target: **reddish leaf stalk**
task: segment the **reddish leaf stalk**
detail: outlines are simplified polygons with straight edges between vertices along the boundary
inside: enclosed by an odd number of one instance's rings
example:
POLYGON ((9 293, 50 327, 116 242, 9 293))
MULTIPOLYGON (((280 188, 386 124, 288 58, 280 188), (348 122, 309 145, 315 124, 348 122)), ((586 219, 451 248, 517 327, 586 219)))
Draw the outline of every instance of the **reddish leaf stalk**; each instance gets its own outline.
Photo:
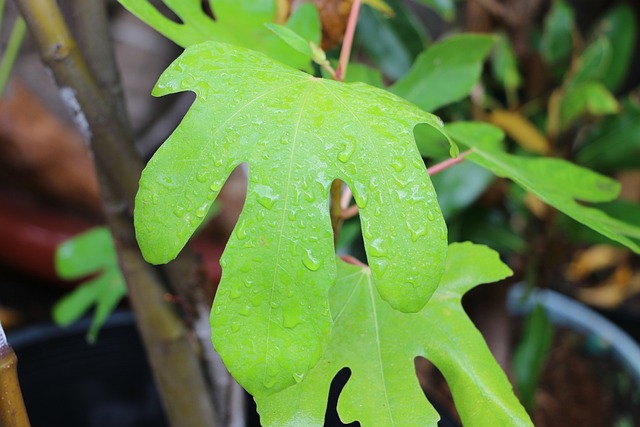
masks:
POLYGON ((339 59, 339 63, 336 72, 336 80, 340 81, 344 81, 351 53, 353 41, 361 4, 361 0, 354 0, 349 16, 341 51, 339 59))
POLYGON ((430 176, 432 176, 445 170, 465 160, 464 157, 471 151, 469 150, 461 153, 455 158, 448 159, 437 164, 427 169, 430 176))

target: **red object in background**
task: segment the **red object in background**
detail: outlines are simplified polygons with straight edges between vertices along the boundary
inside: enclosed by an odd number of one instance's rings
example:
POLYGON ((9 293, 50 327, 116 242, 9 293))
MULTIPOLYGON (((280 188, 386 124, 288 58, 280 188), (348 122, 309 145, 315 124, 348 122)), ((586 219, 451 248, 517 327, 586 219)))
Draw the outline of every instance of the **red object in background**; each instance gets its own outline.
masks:
MULTIPOLYGON (((59 279, 55 270, 54 260, 56 249, 61 243, 86 230, 101 224, 73 217, 50 209, 44 208, 28 201, 22 200, 0 193, 0 264, 9 266, 13 269, 22 272, 31 277, 53 284, 71 287, 78 282, 66 282, 59 279)), ((196 238, 191 245, 195 252, 202 257, 207 278, 214 286, 218 285, 221 276, 220 257, 224 248, 222 244, 212 241, 207 237, 196 238)))

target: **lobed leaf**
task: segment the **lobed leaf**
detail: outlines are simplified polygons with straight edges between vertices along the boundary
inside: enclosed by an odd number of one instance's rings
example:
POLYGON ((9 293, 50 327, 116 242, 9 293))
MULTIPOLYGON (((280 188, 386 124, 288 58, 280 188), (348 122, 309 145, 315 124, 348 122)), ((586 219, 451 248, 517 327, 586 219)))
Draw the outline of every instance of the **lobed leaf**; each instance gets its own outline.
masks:
POLYGON ((465 158, 490 170, 500 177, 508 177, 526 190, 534 194, 544 201, 577 221, 626 246, 640 254, 640 246, 634 239, 640 238, 640 226, 618 220, 595 208, 584 205, 578 202, 607 202, 616 198, 620 189, 620 184, 614 180, 573 164, 564 160, 551 158, 532 158, 513 155, 506 153, 501 145, 503 133, 487 124, 458 122, 446 126, 447 131, 455 141, 473 150, 465 158))
MULTIPOLYGON (((265 23, 273 22, 276 16, 276 0, 208 0, 216 18, 215 21, 208 16, 203 8, 201 0, 163 0, 164 4, 179 18, 180 22, 175 22, 164 15, 148 0, 117 0, 128 10, 157 31, 183 48, 207 41, 217 41, 245 47, 260 51, 295 68, 309 69, 309 56, 295 50, 264 26, 265 23)), ((291 15, 285 25, 289 29, 303 38, 319 45, 321 36, 319 15, 317 9, 312 4, 304 4, 291 15)))
POLYGON ((420 107, 426 111, 433 111, 440 107, 459 100, 468 95, 480 78, 483 63, 490 51, 495 40, 494 36, 465 34, 450 37, 430 47, 417 58, 409 73, 395 83, 389 90, 395 94, 404 98, 420 107))
POLYGON ((88 334, 89 341, 95 341, 100 329, 126 293, 126 289, 124 279, 120 271, 113 241, 108 228, 104 227, 97 227, 66 241, 56 249, 55 263, 56 271, 61 278, 69 280, 82 279, 90 275, 94 276, 71 293, 60 300, 53 309, 53 318, 59 325, 66 326, 76 321, 84 315, 91 307, 96 306, 88 334))
POLYGON ((511 390, 510 384, 491 354, 482 337, 464 311, 461 304, 462 295, 477 285, 503 279, 512 273, 500 260, 497 253, 489 248, 468 243, 450 245, 445 271, 438 289, 428 304, 418 313, 408 314, 395 310, 382 300, 372 284, 372 278, 369 269, 340 262, 338 266, 338 280, 331 292, 331 311, 335 323, 329 347, 316 367, 300 379, 300 383, 273 395, 256 397, 263 426, 322 426, 330 383, 336 373, 348 366, 352 374, 338 399, 338 412, 343 422, 359 421, 363 427, 392 426, 437 426, 438 415, 425 397, 416 377, 414 359, 421 355, 432 361, 444 375, 451 389, 459 413, 465 426, 531 426, 531 422, 511 390))
POLYGON ((319 79, 277 63, 262 54, 224 44, 208 42, 188 48, 160 77, 154 96, 192 89, 198 97, 180 125, 153 157, 142 174, 135 210, 136 234, 144 256, 151 263, 164 263, 174 258, 197 227, 231 171, 243 161, 249 164, 249 185, 244 208, 222 258, 223 276, 215 298, 211 321, 214 344, 234 377, 253 395, 268 394, 295 383, 295 375, 304 375, 320 358, 331 326, 327 294, 336 277, 333 240, 328 207, 329 188, 333 179, 341 179, 351 187, 359 207, 366 251, 372 270, 372 279, 383 299, 401 311, 417 312, 426 304, 439 282, 446 250, 446 229, 429 176, 415 145, 412 129, 421 122, 442 130, 440 119, 382 90, 359 83, 347 84, 319 79), (428 270, 420 267, 426 259, 434 266, 428 270))

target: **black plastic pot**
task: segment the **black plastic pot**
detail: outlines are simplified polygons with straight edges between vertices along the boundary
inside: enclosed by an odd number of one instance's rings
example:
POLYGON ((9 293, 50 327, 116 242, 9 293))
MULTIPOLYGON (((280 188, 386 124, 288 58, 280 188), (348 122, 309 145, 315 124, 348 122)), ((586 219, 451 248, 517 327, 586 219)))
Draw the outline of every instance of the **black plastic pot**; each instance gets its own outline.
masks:
MULTIPOLYGON (((95 345, 86 344, 85 335, 91 319, 84 319, 68 328, 46 325, 31 327, 9 334, 8 338, 18 357, 18 372, 26 406, 33 427, 168 427, 154 383, 141 341, 136 330, 133 315, 128 311, 114 313, 101 331, 95 345)), ((338 396, 349 375, 339 376, 332 383, 329 407, 325 427, 336 427, 345 426, 339 419, 335 409, 338 396)), ((259 419, 254 406, 248 405, 247 427, 259 427, 259 419)), ((457 427, 440 409, 442 418, 439 427, 457 427)), ((253 403, 249 395, 247 401, 253 403)))
POLYGON ((133 316, 127 312, 119 312, 114 314, 101 332, 95 345, 87 344, 85 338, 89 320, 85 320, 65 329, 50 325, 32 327, 10 334, 8 338, 18 357, 18 372, 26 406, 33 427, 163 427, 167 425, 140 339, 134 326, 133 316))

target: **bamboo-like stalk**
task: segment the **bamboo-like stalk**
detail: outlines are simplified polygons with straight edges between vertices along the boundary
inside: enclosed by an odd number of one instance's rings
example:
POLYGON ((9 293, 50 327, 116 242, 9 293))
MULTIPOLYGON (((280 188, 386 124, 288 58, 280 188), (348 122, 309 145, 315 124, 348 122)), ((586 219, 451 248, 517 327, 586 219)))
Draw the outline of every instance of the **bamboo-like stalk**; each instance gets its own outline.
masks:
POLYGON ((103 91, 104 97, 110 105, 122 127, 131 136, 131 129, 126 109, 120 77, 115 58, 107 11, 107 2, 103 0, 69 0, 72 22, 72 29, 75 33, 81 52, 90 70, 95 77, 99 88, 103 91))
POLYGON ((199 355, 201 350, 173 306, 165 298, 164 276, 144 261, 135 240, 132 218, 133 202, 142 168, 142 163, 135 150, 128 132, 124 129, 112 104, 105 100, 104 92, 92 74, 68 29, 55 0, 15 0, 40 51, 43 61, 52 71, 60 88, 62 97, 74 114, 77 124, 89 140, 100 182, 106 219, 111 229, 137 322, 170 423, 174 427, 211 427, 218 424, 210 388, 199 355))
POLYGON ((5 427, 30 427, 30 424, 20 389, 17 372, 17 358, 13 350, 8 343, 3 329, 0 323, 0 426, 5 427))

